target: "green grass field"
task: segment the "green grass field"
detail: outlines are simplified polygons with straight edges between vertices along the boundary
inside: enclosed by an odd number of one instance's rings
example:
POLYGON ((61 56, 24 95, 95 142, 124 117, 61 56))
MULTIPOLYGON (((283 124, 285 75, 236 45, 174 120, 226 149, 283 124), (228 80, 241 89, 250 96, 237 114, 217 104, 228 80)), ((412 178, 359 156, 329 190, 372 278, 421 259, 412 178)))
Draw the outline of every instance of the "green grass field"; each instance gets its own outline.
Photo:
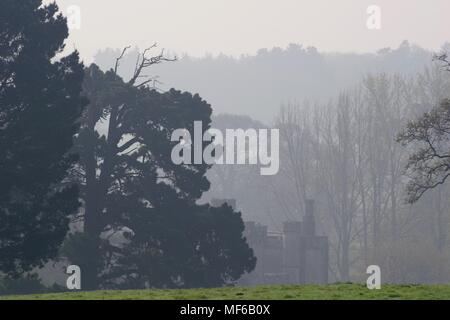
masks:
POLYGON ((311 285, 303 286, 289 285, 246 287, 231 287, 212 289, 174 290, 146 290, 112 291, 79 292, 37 295, 13 296, 1 296, 0 300, 22 300, 26 299, 39 300, 174 300, 204 300, 208 299, 227 300, 233 299, 244 300, 258 299, 267 300, 274 300, 278 299, 287 300, 376 300, 384 299, 393 300, 440 299, 450 300, 450 285, 384 285, 381 290, 368 290, 365 285, 355 284, 335 284, 331 285, 311 285))

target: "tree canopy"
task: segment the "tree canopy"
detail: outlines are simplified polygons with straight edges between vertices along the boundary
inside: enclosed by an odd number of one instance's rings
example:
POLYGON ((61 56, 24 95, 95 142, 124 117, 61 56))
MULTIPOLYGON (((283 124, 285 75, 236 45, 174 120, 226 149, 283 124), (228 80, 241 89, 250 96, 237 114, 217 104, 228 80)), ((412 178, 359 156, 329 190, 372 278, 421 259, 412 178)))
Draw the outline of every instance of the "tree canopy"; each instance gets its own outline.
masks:
MULTIPOLYGON (((243 236, 244 225, 240 214, 227 206, 216 208, 206 205, 198 205, 197 201, 211 186, 205 175, 210 165, 175 165, 171 158, 171 152, 176 143, 171 141, 172 132, 180 127, 193 132, 194 121, 202 121, 205 131, 210 127, 212 108, 200 96, 174 90, 163 93, 144 85, 136 84, 139 74, 128 82, 124 82, 117 74, 119 59, 115 69, 104 73, 94 64, 86 70, 84 90, 90 101, 84 115, 76 147, 81 157, 81 164, 73 174, 73 179, 81 185, 84 206, 83 223, 83 234, 73 235, 67 245, 69 259, 81 266, 84 273, 85 288, 111 287, 186 287, 219 285, 236 280, 245 272, 253 270, 255 259, 243 236)), ((145 68, 164 59, 162 55, 146 58, 146 51, 137 65, 137 74, 141 65, 145 68)))
POLYGON ((4 0, 1 5, 0 16, 0 183, 0 271, 12 275, 18 275, 44 263, 55 256, 68 230, 69 215, 74 214, 79 207, 78 189, 76 185, 65 180, 68 171, 78 158, 69 151, 73 145, 73 138, 79 128, 78 121, 86 101, 80 94, 82 88, 83 70, 77 51, 58 60, 56 56, 64 50, 64 42, 68 35, 66 20, 58 11, 56 4, 43 5, 41 0, 26 0, 22 1, 4 0))

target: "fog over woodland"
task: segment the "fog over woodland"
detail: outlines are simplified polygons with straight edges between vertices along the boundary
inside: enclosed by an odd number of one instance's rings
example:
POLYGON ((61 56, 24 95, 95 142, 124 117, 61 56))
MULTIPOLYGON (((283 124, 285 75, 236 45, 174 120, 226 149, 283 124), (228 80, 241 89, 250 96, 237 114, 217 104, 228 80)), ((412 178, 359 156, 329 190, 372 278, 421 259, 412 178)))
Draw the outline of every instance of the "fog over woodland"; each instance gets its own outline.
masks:
MULTIPOLYGON (((325 102, 329 99, 335 97, 340 91, 352 88, 368 74, 386 73, 391 74, 412 75, 431 65, 434 52, 426 50, 405 40, 393 48, 382 48, 374 53, 323 53, 319 49, 298 44, 291 44, 284 48, 259 49, 256 55, 247 55, 236 58, 224 55, 194 58, 187 55, 179 57, 179 61, 156 66, 148 73, 158 81, 154 84, 164 91, 172 87, 198 93, 213 105, 215 114, 224 113, 242 114, 270 124, 277 112, 281 104, 296 101, 301 102, 305 100, 325 102)), ((121 52, 121 48, 100 50, 94 57, 94 61, 104 70, 111 69, 121 52)), ((139 49, 135 48, 126 57, 120 65, 119 73, 126 79, 131 78, 139 49)), ((447 43, 443 47, 450 47, 447 43)))
MULTIPOLYGON (((367 265, 380 265, 384 283, 450 283, 450 171, 450 1, 380 0, 382 29, 370 30, 366 27, 368 1, 244 0, 172 0, 156 1, 56 0, 63 14, 73 4, 81 10, 81 28, 68 31, 65 20, 55 14, 57 8, 29 0, 23 6, 8 0, 8 13, 0 13, 5 32, 0 35, 0 143, 0 173, 5 182, 0 189, 0 228, 0 291, 13 292, 2 282, 25 277, 36 271, 47 285, 64 284, 65 274, 59 271, 69 263, 80 265, 87 289, 120 289, 217 287, 237 283, 256 268, 258 259, 246 239, 244 221, 265 225, 271 234, 281 235, 285 222, 296 223, 314 216, 315 222, 302 224, 305 233, 316 227, 317 235, 327 237, 326 258, 316 265, 328 267, 327 282, 365 282, 367 265), (170 136, 179 127, 193 131, 195 121, 201 121, 204 129, 279 129, 280 170, 277 175, 261 176, 259 165, 211 165, 204 163, 176 164, 170 154, 176 144, 170 136), (213 205, 216 200, 235 200, 236 205, 213 205), (14 11, 30 18, 22 20, 14 18, 14 11), (315 214, 308 212, 314 200, 315 214)), ((30 283, 43 290, 39 279, 31 277, 30 283)))
MULTIPOLYGON (((316 48, 293 44, 285 48, 260 49, 256 54, 236 58, 223 55, 198 58, 183 56, 177 61, 156 66, 152 70, 156 76, 154 84, 160 91, 173 87, 199 93, 212 104, 214 112, 213 126, 219 128, 260 128, 269 126, 281 129, 281 171, 275 177, 260 177, 258 168, 247 166, 216 166, 207 174, 213 186, 204 196, 202 202, 217 198, 236 199, 246 221, 258 221, 269 226, 272 231, 281 232, 283 222, 302 219, 306 199, 315 199, 318 210, 318 229, 330 237, 331 278, 337 280, 364 278, 364 265, 375 259, 382 265, 386 279, 395 282, 438 282, 447 279, 450 263, 447 251, 450 203, 445 195, 449 190, 447 186, 436 188, 412 206, 406 203, 404 167, 408 157, 408 151, 394 140, 407 122, 438 105, 450 93, 450 76, 439 62, 432 60, 435 53, 404 41, 396 47, 379 49, 376 53, 322 53, 316 48)), ((95 54, 95 62, 106 70, 113 64, 121 49, 104 49, 95 54)), ((120 73, 125 79, 129 78, 139 50, 135 48, 120 64, 120 73)), ((441 50, 448 50, 450 45, 444 44, 441 50)))

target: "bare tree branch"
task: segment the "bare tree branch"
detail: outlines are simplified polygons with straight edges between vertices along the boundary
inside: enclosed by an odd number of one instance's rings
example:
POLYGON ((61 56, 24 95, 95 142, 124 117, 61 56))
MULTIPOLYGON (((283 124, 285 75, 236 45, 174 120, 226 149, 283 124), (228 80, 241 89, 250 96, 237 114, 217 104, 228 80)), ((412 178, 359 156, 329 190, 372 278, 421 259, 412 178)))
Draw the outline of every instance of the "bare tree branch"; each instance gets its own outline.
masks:
POLYGON ((125 55, 127 50, 131 48, 131 46, 128 46, 123 49, 121 54, 116 60, 114 71, 115 74, 117 75, 119 64, 120 66, 120 61, 122 60, 125 55))
MULTIPOLYGON (((153 45, 145 49, 143 53, 138 55, 137 62, 136 60, 136 65, 133 77, 131 79, 127 84, 134 85, 139 78, 145 77, 149 76, 142 74, 143 70, 157 64, 164 62, 170 62, 177 61, 177 57, 169 58, 164 55, 164 49, 162 49, 160 53, 155 56, 148 56, 149 52, 153 49, 157 47, 157 43, 154 43, 153 45)), ((136 86, 140 87, 152 82, 155 78, 148 80, 141 83, 136 86)))

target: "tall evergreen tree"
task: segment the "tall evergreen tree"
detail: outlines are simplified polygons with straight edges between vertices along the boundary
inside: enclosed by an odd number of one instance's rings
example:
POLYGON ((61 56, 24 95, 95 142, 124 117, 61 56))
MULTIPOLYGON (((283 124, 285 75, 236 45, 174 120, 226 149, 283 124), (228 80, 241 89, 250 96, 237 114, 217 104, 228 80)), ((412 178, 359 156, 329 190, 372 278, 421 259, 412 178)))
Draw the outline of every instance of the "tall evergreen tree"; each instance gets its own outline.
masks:
POLYGON ((61 53, 64 48, 64 42, 68 35, 66 19, 59 13, 56 4, 43 5, 42 0, 1 0, 0 5, 0 182, 0 271, 12 275, 18 275, 44 263, 55 255, 68 230, 69 215, 74 213, 79 207, 78 187, 65 181, 68 171, 78 158, 69 152, 73 144, 73 138, 78 129, 78 121, 86 101, 80 95, 84 73, 77 51, 57 60, 56 55, 61 53))
POLYGON ((80 182, 85 209, 83 234, 72 236, 65 247, 65 252, 71 261, 81 266, 83 273, 83 288, 94 289, 101 287, 115 287, 138 288, 151 286, 156 287, 184 287, 220 285, 237 279, 245 272, 254 269, 255 259, 242 234, 244 229, 241 215, 229 207, 215 208, 197 205, 196 201, 211 187, 205 175, 210 165, 175 165, 171 158, 171 150, 177 143, 171 141, 172 132, 179 128, 184 128, 193 134, 194 121, 202 121, 205 131, 210 127, 212 108, 198 96, 173 90, 162 94, 137 82, 143 69, 164 60, 163 55, 147 58, 144 53, 137 65, 135 76, 128 82, 124 82, 117 74, 117 69, 103 73, 95 64, 87 69, 84 87, 90 102, 83 117, 83 123, 77 143, 82 165, 74 177, 80 182))

